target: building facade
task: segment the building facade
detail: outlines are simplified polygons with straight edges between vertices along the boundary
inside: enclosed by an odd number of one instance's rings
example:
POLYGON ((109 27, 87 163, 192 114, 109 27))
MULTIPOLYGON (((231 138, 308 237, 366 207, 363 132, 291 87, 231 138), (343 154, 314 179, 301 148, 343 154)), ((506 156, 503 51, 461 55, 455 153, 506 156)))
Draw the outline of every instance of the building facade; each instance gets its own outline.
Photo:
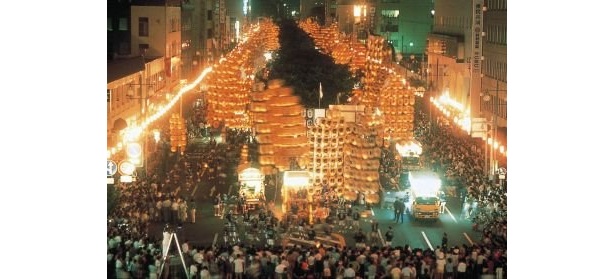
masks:
POLYGON ((428 82, 432 98, 443 98, 453 107, 450 119, 463 119, 462 127, 476 137, 483 137, 491 147, 485 158, 489 157, 489 167, 485 169, 491 176, 498 170, 498 164, 504 165, 506 161, 507 93, 507 58, 506 54, 507 0, 488 0, 454 1, 435 0, 435 9, 433 31, 428 38, 428 82), (487 128, 483 131, 475 130, 471 124, 485 122, 487 128))
MULTIPOLYGON (((463 105, 462 111, 469 110, 474 118, 479 116, 479 106, 473 106, 480 98, 480 64, 478 69, 478 73, 471 71, 473 45, 473 2, 482 2, 482 0, 464 1, 454 1, 434 0, 434 6, 433 31, 428 37, 427 55, 428 59, 428 84, 433 97, 447 95, 454 101, 463 105)), ((478 58, 480 63, 480 52, 478 58)))
POLYGON ((154 112, 156 108, 156 103, 166 96, 160 96, 166 85, 164 77, 166 75, 165 70, 165 65, 163 57, 149 59, 141 56, 133 58, 110 61, 107 66, 107 125, 108 147, 112 148, 122 141, 122 131, 127 127, 135 126, 150 112, 154 112))
POLYGON ((483 38, 483 57, 484 57, 482 70, 483 74, 482 83, 483 100, 481 110, 486 115, 490 118, 495 115, 497 127, 500 128, 507 127, 507 115, 506 110, 507 90, 507 35, 506 31, 507 27, 507 0, 485 0, 486 9, 484 13, 484 26, 483 30, 486 34, 483 38), (485 98, 484 96, 490 96, 485 98))
POLYGON ((334 7, 335 16, 335 20, 341 33, 352 36, 353 40, 359 40, 365 42, 374 26, 374 18, 373 14, 376 8, 375 5, 377 3, 361 0, 338 0, 334 7))
POLYGON ((107 13, 107 60, 112 60, 119 57, 125 57, 130 55, 130 8, 131 2, 128 0, 117 0, 119 1, 108 0, 107 13))
POLYGON ((131 29, 131 54, 134 56, 142 55, 146 57, 163 57, 164 59, 167 84, 172 88, 178 84, 181 74, 181 12, 180 1, 172 1, 134 1, 131 7, 131 26, 135 27, 131 29))
POLYGON ((374 18, 374 25, 370 28, 374 33, 382 36, 388 40, 394 48, 396 53, 400 53, 405 57, 411 55, 421 55, 425 52, 427 37, 431 31, 433 19, 431 13, 433 6, 433 0, 377 0, 373 14, 374 18))

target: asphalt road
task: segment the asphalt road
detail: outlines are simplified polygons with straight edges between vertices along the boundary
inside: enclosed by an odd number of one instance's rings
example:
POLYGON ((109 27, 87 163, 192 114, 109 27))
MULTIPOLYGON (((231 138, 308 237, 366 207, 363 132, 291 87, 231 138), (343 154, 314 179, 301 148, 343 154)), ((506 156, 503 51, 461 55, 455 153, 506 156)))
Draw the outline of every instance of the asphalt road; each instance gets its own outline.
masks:
MULTIPOLYGON (((464 244, 471 245, 480 240, 480 233, 472 231, 472 225, 470 221, 462 218, 461 213, 462 205, 457 197, 448 197, 444 214, 437 221, 427 221, 413 220, 409 213, 405 214, 403 223, 396 224, 393 220, 394 215, 392 209, 375 207, 371 209, 373 217, 361 218, 360 223, 362 230, 366 233, 370 233, 372 220, 376 220, 379 224, 379 241, 375 242, 378 246, 384 245, 383 237, 389 226, 393 227, 395 235, 391 246, 402 246, 409 245, 412 249, 417 248, 425 249, 429 248, 434 249, 441 244, 443 233, 447 233, 449 247, 464 244)), ((186 223, 175 230, 180 244, 187 240, 194 246, 200 246, 207 247, 215 244, 219 246, 223 244, 223 230, 225 221, 220 217, 214 216, 213 207, 209 196, 211 187, 202 183, 195 189, 183 189, 183 195, 195 199, 198 207, 195 224, 186 223)), ((241 225, 238 225, 238 235, 243 244, 265 245, 264 235, 259 235, 257 239, 249 237, 241 225)), ((345 237, 347 245, 354 246, 355 242, 353 236, 356 229, 340 231, 334 225, 334 233, 339 233, 345 237)), ((161 239, 164 223, 155 223, 150 226, 148 235, 161 239)), ((357 206, 361 212, 364 207, 357 206)), ((237 216, 237 220, 241 221, 242 217, 237 216)))

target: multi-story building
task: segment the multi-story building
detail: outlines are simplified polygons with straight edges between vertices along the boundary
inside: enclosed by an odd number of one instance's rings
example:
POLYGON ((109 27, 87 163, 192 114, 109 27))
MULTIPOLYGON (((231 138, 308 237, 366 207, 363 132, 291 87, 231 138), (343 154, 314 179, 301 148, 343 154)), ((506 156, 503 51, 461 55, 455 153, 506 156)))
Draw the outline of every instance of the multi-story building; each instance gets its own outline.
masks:
POLYGON ((108 147, 114 147, 122 140, 121 133, 124 128, 134 126, 141 122, 148 112, 155 111, 156 99, 160 97, 158 93, 164 89, 166 84, 164 81, 165 71, 164 57, 152 58, 145 58, 142 56, 132 58, 112 60, 107 65, 107 125, 108 147))
POLYGON ((507 0, 485 0, 485 9, 483 15, 483 53, 481 90, 482 94, 480 104, 480 110, 483 117, 491 120, 492 128, 490 138, 496 138, 490 155, 493 159, 490 168, 493 172, 506 163, 507 129, 507 30, 507 0))
POLYGON ((123 0, 113 1, 109 0, 107 8, 107 59, 112 60, 115 58, 130 55, 130 8, 131 2, 128 0, 123 0))
MULTIPOLYGON (((321 18, 322 16, 326 16, 327 7, 331 2, 335 2, 335 0, 301 0, 299 4, 299 11, 300 19, 306 19, 312 17, 319 17, 319 21, 320 22, 325 22, 325 19, 321 18), (324 14, 319 14, 319 9, 324 10, 324 14)), ((286 17, 289 18, 292 16, 292 11, 296 9, 291 1, 286 2, 288 3, 283 4, 285 12, 286 17)))
POLYGON ((400 53, 405 57, 412 55, 422 55, 425 51, 427 38, 431 30, 433 20, 431 13, 433 6, 433 0, 377 0, 375 7, 374 20, 374 24, 371 29, 374 33, 385 37, 391 44, 394 48, 396 53, 400 53))
POLYGON ((435 92, 431 95, 439 96, 443 94, 447 94, 455 101, 462 104, 470 105, 470 91, 474 89, 477 96, 480 92, 479 88, 472 88, 471 90, 471 83, 472 79, 480 81, 480 74, 472 76, 470 69, 470 60, 473 42, 472 37, 472 2, 468 1, 449 1, 435 0, 434 5, 433 31, 428 37, 428 44, 427 48, 428 58, 428 81, 430 89, 435 92))
POLYGON ((335 11, 336 19, 340 32, 352 36, 353 40, 358 40, 363 41, 367 40, 370 30, 373 30, 372 26, 375 26, 373 12, 376 8, 376 3, 363 0, 337 0, 335 7, 335 11))
POLYGON ((206 16, 204 8, 205 0, 186 0, 181 2, 181 79, 188 79, 195 75, 197 70, 203 66, 203 60, 205 46, 204 37, 204 30, 200 28, 206 16), (201 9, 201 5, 203 5, 203 9, 201 9))
POLYGON ((228 35, 229 45, 231 48, 238 43, 240 38, 242 29, 248 21, 249 1, 247 0, 237 0, 233 1, 227 1, 226 5, 227 9, 229 31, 228 35))
POLYGON ((180 1, 164 0, 149 1, 141 0, 127 1, 109 1, 108 30, 108 37, 110 41, 108 46, 107 85, 107 125, 108 143, 111 148, 121 141, 121 130, 126 127, 136 125, 141 122, 148 111, 154 111, 157 97, 164 98, 162 92, 173 89, 181 77, 180 69, 181 61, 181 22, 180 1))
POLYGON ((498 153, 505 153, 506 131, 506 100, 507 96, 506 87, 506 0, 488 0, 454 1, 435 0, 435 7, 433 31, 429 36, 427 52, 429 69, 428 81, 430 86, 432 98, 447 95, 447 101, 458 108, 451 117, 464 118, 472 122, 479 119, 486 119, 489 128, 485 136, 490 144, 495 139, 494 149, 497 153, 491 155, 491 170, 496 169, 498 153))
MULTIPOLYGON (((181 10, 181 64, 180 79, 189 78, 197 73, 207 65, 213 63, 214 59, 219 58, 222 52, 219 42, 221 41, 221 31, 217 29, 220 25, 220 18, 214 15, 219 13, 219 0, 184 0, 179 3, 181 10)), ((133 50, 131 30, 139 26, 132 26, 131 5, 164 5, 164 1, 145 1, 119 0, 117 1, 108 1, 108 15, 107 20, 108 28, 107 43, 108 60, 130 58, 136 54, 140 55, 139 50, 133 50)), ((177 5, 177 1, 168 1, 167 6, 177 5)), ((144 55, 153 56, 150 52, 144 55)))
MULTIPOLYGON (((485 8, 483 20, 484 24, 483 31, 485 34, 483 38, 483 51, 482 82, 483 102, 481 102, 481 111, 490 118, 495 115, 495 123, 498 128, 503 128, 507 127, 507 115, 506 110, 507 90, 507 35, 506 31, 507 27, 507 0, 485 0, 485 8)), ((505 140, 505 137, 501 138, 497 140, 505 140)), ((502 133, 504 130, 499 129, 502 133)))
POLYGON ((394 48, 396 53, 407 59, 413 54, 418 64, 424 57, 427 38, 431 31, 433 21, 431 11, 433 7, 433 0, 330 0, 325 2, 325 14, 334 13, 333 20, 337 21, 341 32, 355 36, 362 41, 366 40, 369 34, 375 34, 386 38, 387 42, 394 48))
POLYGON ((180 76, 181 54, 181 9, 179 0, 134 0, 131 9, 131 42, 131 54, 134 56, 142 55, 146 57, 164 57, 167 85, 171 88, 175 87, 179 82, 180 76))

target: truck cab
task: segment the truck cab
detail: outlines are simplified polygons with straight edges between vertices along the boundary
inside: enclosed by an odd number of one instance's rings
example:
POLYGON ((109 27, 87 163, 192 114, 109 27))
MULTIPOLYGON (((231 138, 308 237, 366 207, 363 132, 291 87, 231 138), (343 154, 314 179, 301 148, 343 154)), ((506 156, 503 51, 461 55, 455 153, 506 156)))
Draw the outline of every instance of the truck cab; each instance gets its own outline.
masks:
POLYGON ((438 219, 440 215, 441 205, 440 199, 437 197, 416 197, 412 202, 411 208, 412 216, 416 219, 438 219))
POLYGON ((422 171, 409 171, 410 191, 411 192, 410 199, 410 209, 412 217, 418 220, 427 219, 437 220, 440 216, 442 208, 442 201, 440 197, 441 180, 436 173, 429 171, 422 170, 422 171))

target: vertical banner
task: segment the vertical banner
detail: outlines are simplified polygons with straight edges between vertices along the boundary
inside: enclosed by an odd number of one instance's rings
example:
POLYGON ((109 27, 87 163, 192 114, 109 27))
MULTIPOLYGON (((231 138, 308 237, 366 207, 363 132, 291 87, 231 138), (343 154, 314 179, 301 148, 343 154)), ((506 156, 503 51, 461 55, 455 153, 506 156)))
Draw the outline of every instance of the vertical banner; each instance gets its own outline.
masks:
POLYGON ((483 0, 473 0, 473 13, 472 36, 472 74, 478 74, 480 78, 480 76, 482 65, 481 61, 482 53, 482 41, 483 19, 483 0))
POLYGON ((479 108, 481 86, 482 60, 482 47, 483 41, 482 37, 483 27, 483 10, 484 0, 472 0, 472 22, 471 55, 470 64, 471 82, 470 87, 472 115, 475 117, 480 113, 479 108))

